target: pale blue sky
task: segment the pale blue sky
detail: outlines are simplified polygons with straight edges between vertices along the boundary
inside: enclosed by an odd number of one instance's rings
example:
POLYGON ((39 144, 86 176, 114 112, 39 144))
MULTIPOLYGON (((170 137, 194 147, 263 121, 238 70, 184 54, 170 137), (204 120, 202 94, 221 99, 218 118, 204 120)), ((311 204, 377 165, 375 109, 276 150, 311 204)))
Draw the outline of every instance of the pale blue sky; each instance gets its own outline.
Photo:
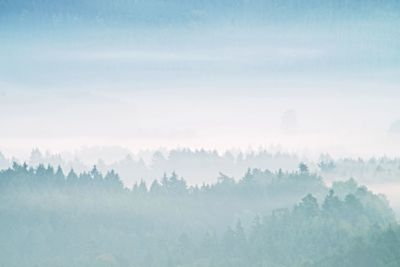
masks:
POLYGON ((400 29, 400 4, 396 1, 308 1, 300 5, 298 1, 155 1, 89 1, 2 0, 0 6, 0 119, 6 130, 1 131, 0 138, 9 149, 24 146, 45 146, 50 149, 62 149, 72 144, 109 145, 120 144, 138 148, 144 146, 180 145, 225 147, 282 143, 290 148, 311 147, 317 149, 326 149, 326 143, 333 138, 341 150, 365 152, 359 148, 374 143, 368 151, 390 152, 386 147, 397 149, 398 137, 384 137, 392 122, 400 117, 400 29), (286 137, 280 132, 281 116, 287 110, 295 110, 299 121, 297 137, 286 137), (360 134, 365 140, 351 147, 360 134))

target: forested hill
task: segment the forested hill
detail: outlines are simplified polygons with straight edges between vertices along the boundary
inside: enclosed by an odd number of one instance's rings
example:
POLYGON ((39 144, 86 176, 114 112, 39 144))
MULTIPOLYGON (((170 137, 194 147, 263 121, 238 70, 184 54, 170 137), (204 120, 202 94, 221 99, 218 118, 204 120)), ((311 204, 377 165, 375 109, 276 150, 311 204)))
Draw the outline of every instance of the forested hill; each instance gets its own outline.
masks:
POLYGON ((130 189, 124 187, 117 174, 113 170, 104 175, 95 168, 91 171, 78 174, 71 170, 65 175, 62 169, 41 165, 36 168, 14 163, 13 167, 0 172, 0 266, 161 266, 365 266, 400 266, 400 231, 392 211, 384 197, 372 193, 352 180, 334 183, 329 189, 320 176, 310 173, 306 165, 301 164, 298 171, 290 172, 249 169, 238 182, 222 173, 216 183, 190 187, 176 174, 166 175, 148 185, 143 182, 136 184, 130 189))

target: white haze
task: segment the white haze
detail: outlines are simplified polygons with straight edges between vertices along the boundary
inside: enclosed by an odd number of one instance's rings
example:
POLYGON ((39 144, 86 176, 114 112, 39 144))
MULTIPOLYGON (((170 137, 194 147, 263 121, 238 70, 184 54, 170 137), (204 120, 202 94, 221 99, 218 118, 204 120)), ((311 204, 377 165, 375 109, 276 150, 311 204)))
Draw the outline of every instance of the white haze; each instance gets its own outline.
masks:
POLYGON ((397 95, 373 93, 309 94, 309 90, 290 90, 286 88, 280 88, 284 93, 278 91, 279 85, 266 85, 266 90, 223 90, 219 93, 206 90, 198 92, 179 90, 156 90, 144 92, 95 90, 82 92, 70 91, 8 92, 1 95, 0 117, 3 125, 0 135, 1 149, 4 153, 24 158, 29 155, 32 148, 37 148, 54 153, 65 151, 73 151, 85 146, 98 146, 102 147, 119 146, 135 151, 148 149, 185 147, 215 149, 222 151, 233 148, 243 149, 273 146, 280 146, 283 150, 315 157, 322 153, 328 153, 335 157, 353 156, 351 157, 395 156, 400 147, 400 135, 390 130, 391 124, 400 117, 397 95), (294 118, 288 122, 284 115, 290 111, 294 118))

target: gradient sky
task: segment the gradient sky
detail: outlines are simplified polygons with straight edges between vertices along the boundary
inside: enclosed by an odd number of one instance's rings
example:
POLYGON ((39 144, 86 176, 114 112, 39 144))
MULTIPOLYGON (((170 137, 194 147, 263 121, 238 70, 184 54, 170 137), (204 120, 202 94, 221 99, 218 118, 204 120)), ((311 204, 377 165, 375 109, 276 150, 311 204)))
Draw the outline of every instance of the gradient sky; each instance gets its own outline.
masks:
POLYGON ((400 117, 400 2, 396 1, 359 0, 325 1, 272 0, 268 1, 243 0, 231 1, 126 0, 100 1, 0 0, 0 150, 16 153, 38 147, 54 151, 78 148, 83 145, 121 145, 132 149, 183 146, 214 148, 281 145, 289 150, 337 153, 339 155, 396 154, 400 147, 400 135, 390 129, 400 117), (283 128, 288 111, 295 116, 290 132, 283 128))

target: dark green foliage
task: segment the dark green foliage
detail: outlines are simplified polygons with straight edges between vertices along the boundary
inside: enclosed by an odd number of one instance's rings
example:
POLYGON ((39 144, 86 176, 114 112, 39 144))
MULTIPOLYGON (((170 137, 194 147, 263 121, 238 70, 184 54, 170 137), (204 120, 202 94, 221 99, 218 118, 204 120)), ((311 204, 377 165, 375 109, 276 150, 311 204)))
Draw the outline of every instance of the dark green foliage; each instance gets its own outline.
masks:
POLYGON ((158 181, 154 181, 149 189, 144 181, 134 185, 132 189, 126 189, 115 172, 111 171, 104 175, 95 167, 90 171, 77 175, 72 169, 66 176, 61 168, 40 165, 35 170, 25 165, 14 164, 12 168, 0 172, 0 266, 143 266, 148 267, 181 266, 247 266, 399 266, 399 230, 392 212, 384 198, 373 194, 364 187, 360 187, 352 180, 335 184, 329 190, 320 178, 301 166, 298 172, 289 173, 281 171, 274 173, 257 169, 249 169, 241 180, 237 181, 221 173, 217 184, 190 187, 177 174, 165 175, 158 181))

